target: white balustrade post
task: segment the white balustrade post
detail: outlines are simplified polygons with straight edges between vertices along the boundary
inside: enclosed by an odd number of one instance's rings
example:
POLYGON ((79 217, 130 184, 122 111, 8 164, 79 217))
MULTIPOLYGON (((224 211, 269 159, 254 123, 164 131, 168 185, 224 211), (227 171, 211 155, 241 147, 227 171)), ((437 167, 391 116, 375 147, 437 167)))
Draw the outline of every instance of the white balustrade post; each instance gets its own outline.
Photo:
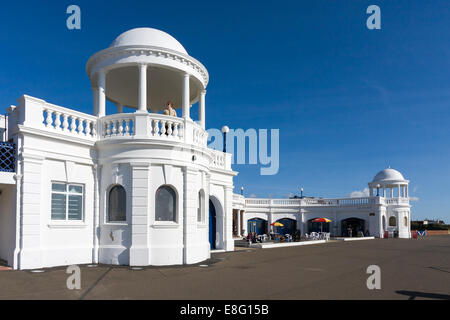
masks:
POLYGON ((147 65, 145 64, 139 64, 139 82, 138 87, 139 85, 138 102, 138 112, 147 112, 147 65))
POLYGON ((82 134, 83 132, 84 127, 83 126, 83 121, 80 117, 76 118, 78 119, 78 124, 77 131, 78 129, 78 134, 82 134))
POLYGON ((190 103, 190 89, 189 84, 190 86, 189 80, 190 82, 190 76, 187 72, 183 74, 182 97, 182 117, 186 119, 190 119, 190 107, 189 109, 190 103))

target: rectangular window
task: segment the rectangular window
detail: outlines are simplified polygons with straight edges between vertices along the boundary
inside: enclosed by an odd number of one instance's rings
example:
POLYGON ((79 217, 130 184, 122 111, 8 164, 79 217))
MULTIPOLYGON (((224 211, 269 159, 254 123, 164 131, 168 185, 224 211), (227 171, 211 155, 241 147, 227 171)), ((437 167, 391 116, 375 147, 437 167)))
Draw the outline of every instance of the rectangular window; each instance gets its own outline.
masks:
POLYGON ((84 201, 83 186, 79 185, 63 183, 56 183, 52 183, 51 210, 51 220, 58 220, 62 221, 73 220, 79 221, 83 219, 83 205, 84 201))

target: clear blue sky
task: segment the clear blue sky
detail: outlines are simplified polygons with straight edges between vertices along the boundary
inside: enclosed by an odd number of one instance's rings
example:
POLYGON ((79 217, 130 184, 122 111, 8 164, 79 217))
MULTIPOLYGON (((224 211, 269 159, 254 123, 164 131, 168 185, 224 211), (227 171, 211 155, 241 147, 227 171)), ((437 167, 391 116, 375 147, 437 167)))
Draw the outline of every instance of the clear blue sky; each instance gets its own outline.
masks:
POLYGON ((94 1, 60 1, 10 1, 3 3, 0 12, 0 113, 25 93, 56 104, 90 113, 92 100, 89 80, 85 72, 85 63, 92 54, 106 47, 122 32, 135 27, 152 27, 166 31, 178 39, 192 56, 200 60, 208 69, 211 77, 207 97, 207 127, 219 128, 225 124, 232 128, 280 128, 280 170, 276 176, 259 176, 259 166, 240 165, 233 168, 241 173, 235 180, 236 193, 243 184, 247 195, 285 197, 303 187, 306 195, 329 197, 343 197, 356 190, 362 190, 378 171, 389 165, 403 173, 410 182, 410 195, 420 199, 413 203, 413 218, 440 218, 450 222, 450 125, 450 45, 450 7, 448 1, 397 0, 393 1, 333 0, 297 1, 94 1), (66 27, 66 7, 71 4, 80 5, 82 12, 82 31, 69 31, 66 27), (371 3, 381 7, 382 29, 373 31, 366 29, 366 9, 371 3))

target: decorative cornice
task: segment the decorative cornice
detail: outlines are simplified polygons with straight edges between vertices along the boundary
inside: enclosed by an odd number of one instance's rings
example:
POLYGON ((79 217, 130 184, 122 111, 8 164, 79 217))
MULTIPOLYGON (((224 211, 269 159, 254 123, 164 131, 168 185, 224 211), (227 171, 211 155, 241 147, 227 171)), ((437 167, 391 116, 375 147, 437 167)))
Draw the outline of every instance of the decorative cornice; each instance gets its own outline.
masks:
POLYGON ((173 60, 179 62, 196 71, 202 76, 205 88, 209 81, 209 74, 203 64, 191 56, 168 49, 154 46, 146 46, 125 46, 105 49, 93 55, 88 61, 86 67, 86 71, 89 77, 92 77, 91 73, 94 66, 105 59, 130 55, 135 55, 136 57, 143 56, 153 56, 173 60))

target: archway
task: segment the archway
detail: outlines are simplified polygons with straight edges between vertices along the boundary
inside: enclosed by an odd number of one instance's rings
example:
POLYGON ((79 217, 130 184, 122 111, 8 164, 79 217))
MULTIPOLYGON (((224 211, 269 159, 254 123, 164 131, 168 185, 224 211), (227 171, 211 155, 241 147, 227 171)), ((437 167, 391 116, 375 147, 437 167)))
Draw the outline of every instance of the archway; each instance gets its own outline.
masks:
POLYGON ((284 225, 281 227, 275 227, 278 234, 283 235, 287 234, 294 235, 295 232, 297 228, 297 221, 293 219, 287 218, 283 218, 276 221, 284 225))
POLYGON ((267 232, 267 221, 263 219, 259 218, 248 219, 248 226, 247 230, 248 233, 252 232, 257 234, 259 235, 268 233, 267 232))
POLYGON ((211 249, 221 249, 225 248, 224 221, 224 213, 222 204, 218 198, 211 195, 209 199, 209 240, 211 249))
POLYGON ((210 249, 216 249, 216 234, 217 230, 216 221, 217 219, 216 214, 216 210, 214 204, 210 198, 209 203, 209 235, 210 249))
POLYGON ((349 237, 353 237, 357 236, 358 232, 362 232, 365 233, 365 220, 359 218, 351 217, 353 218, 349 218, 342 220, 341 221, 341 230, 342 236, 349 237))
POLYGON ((311 222, 314 220, 318 218, 317 216, 316 218, 315 218, 308 220, 307 224, 308 228, 308 232, 326 232, 326 233, 330 232, 330 223, 322 222, 311 222))

